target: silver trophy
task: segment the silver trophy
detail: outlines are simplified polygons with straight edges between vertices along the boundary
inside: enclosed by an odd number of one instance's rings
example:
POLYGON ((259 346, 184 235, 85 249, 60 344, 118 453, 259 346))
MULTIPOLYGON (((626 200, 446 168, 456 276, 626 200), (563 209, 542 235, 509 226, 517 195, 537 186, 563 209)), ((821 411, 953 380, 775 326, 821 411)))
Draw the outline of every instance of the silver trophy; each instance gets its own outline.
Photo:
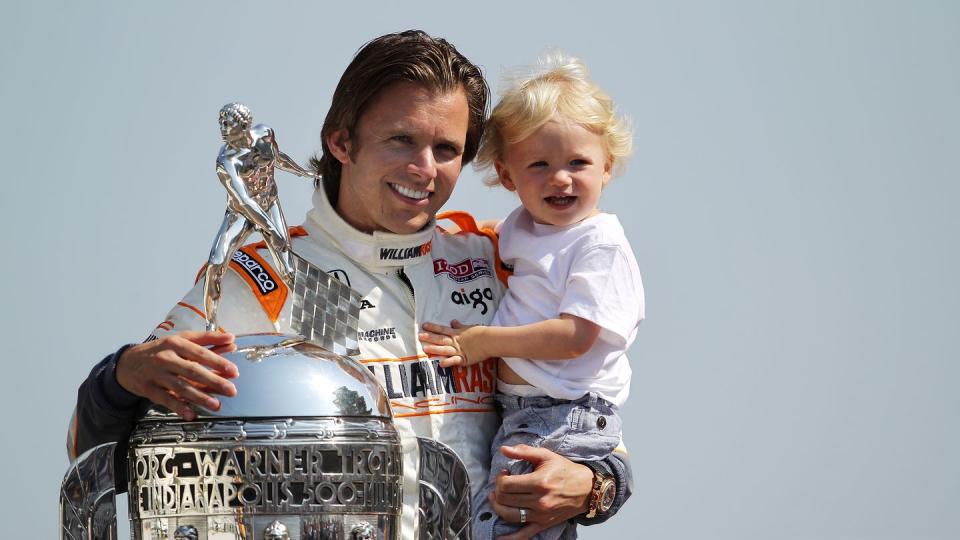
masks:
MULTIPOLYGON (((233 102, 219 112, 224 143, 217 160, 217 173, 228 193, 228 206, 206 268, 205 299, 208 328, 215 328, 222 275, 238 248, 254 229, 260 232, 291 292, 288 311, 294 335, 260 334, 237 336, 237 350, 224 356, 239 366, 236 397, 219 396, 220 411, 197 410, 197 419, 188 422, 160 406, 152 406, 138 422, 129 440, 127 471, 131 528, 134 540, 358 540, 399 538, 402 499, 403 455, 386 394, 371 372, 348 356, 358 354, 359 293, 292 252, 273 177, 275 166, 302 176, 313 176, 278 149, 272 129, 262 125, 253 126, 249 109, 233 102)), ((419 438, 417 539, 470 539, 470 487, 466 469, 454 451, 435 440, 419 438)), ((61 487, 60 509, 61 539, 113 540, 117 537, 114 498, 114 442, 90 449, 71 464, 61 487)))

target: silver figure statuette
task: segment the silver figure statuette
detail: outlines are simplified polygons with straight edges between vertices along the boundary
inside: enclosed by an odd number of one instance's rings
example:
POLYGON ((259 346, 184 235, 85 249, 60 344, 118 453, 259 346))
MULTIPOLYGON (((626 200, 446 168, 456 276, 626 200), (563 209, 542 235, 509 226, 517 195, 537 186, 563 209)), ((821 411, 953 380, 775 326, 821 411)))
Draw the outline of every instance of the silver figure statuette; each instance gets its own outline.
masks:
POLYGON ((223 221, 210 252, 205 274, 205 306, 208 330, 216 330, 217 311, 221 294, 221 280, 231 257, 255 229, 261 233, 281 275, 288 286, 293 287, 294 264, 290 255, 290 240, 286 223, 279 202, 274 173, 276 167, 302 177, 314 178, 314 174, 306 170, 279 149, 272 128, 262 124, 252 126, 252 114, 244 104, 231 103, 224 106, 219 112, 219 126, 224 143, 217 158, 217 174, 228 194, 228 202, 223 221))

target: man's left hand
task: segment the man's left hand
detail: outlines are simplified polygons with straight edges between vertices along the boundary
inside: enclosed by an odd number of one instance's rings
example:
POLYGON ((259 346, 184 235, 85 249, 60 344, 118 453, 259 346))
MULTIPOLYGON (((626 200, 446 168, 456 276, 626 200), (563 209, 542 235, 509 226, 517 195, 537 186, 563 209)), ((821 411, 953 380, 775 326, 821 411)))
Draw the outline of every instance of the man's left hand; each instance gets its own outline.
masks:
POLYGON ((500 537, 501 540, 527 540, 539 532, 586 512, 593 484, 593 473, 591 469, 545 449, 531 447, 526 445, 502 446, 500 451, 507 457, 527 461, 533 465, 534 470, 526 474, 512 476, 502 472, 498 477, 495 490, 491 497, 492 508, 505 521, 519 524, 521 507, 526 511, 526 526, 511 535, 500 537))

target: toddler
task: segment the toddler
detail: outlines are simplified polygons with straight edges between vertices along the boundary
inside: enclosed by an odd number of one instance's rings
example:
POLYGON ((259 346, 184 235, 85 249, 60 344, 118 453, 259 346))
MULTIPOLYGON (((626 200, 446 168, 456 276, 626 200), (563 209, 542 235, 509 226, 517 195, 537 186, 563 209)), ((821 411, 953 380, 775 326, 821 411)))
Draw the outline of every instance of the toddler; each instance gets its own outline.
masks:
MULTIPOLYGON (((502 425, 492 444, 493 463, 487 484, 475 493, 473 538, 485 540, 513 532, 526 521, 527 509, 519 509, 519 525, 503 521, 493 510, 488 498, 501 470, 513 474, 529 473, 529 463, 507 459, 499 447, 523 444, 545 448, 578 462, 605 459, 621 441, 621 422, 617 412, 628 396, 631 371, 625 354, 644 315, 644 297, 638 266, 617 216, 598 210, 599 198, 612 173, 630 152, 631 134, 623 119, 615 116, 611 99, 590 80, 584 65, 575 59, 561 57, 542 61, 536 72, 514 80, 492 112, 478 157, 478 166, 493 166, 497 176, 491 181, 517 193, 522 205, 498 225, 501 259, 514 268, 509 287, 490 326, 424 324, 420 338, 428 355, 443 357, 441 367, 468 365, 499 356, 497 400, 503 415, 502 425)), ((575 525, 566 521, 541 532, 536 538, 576 538, 575 525)), ((603 510, 604 501, 592 500, 592 513, 603 510)))

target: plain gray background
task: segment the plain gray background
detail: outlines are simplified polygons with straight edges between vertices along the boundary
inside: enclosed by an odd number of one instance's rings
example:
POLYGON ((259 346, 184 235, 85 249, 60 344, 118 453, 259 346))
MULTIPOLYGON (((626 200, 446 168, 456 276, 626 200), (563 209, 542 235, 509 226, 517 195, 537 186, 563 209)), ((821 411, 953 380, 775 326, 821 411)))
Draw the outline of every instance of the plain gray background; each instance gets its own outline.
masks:
MULTIPOLYGON (((449 39, 484 69, 494 89, 503 67, 530 62, 548 45, 579 55, 635 125, 635 153, 624 174, 609 186, 601 206, 622 219, 644 272, 648 317, 630 354, 635 376, 624 415, 636 482, 634 496, 622 514, 607 525, 581 530, 584 538, 705 539, 951 539, 960 537, 960 420, 958 203, 960 196, 960 4, 953 2, 766 1, 630 3, 582 2, 371 3, 361 2, 4 2, 0 28, 0 106, 3 191, 0 213, 8 244, 2 292, 3 388, 3 523, 26 526, 35 538, 55 537, 58 484, 67 465, 63 440, 76 389, 94 362, 122 343, 142 340, 192 282, 219 224, 225 197, 212 168, 220 144, 216 112, 225 101, 240 100, 277 131, 282 149, 303 163, 319 145, 319 130, 333 87, 351 56, 367 39, 414 26, 449 39)), ((462 208, 487 218, 505 215, 516 203, 511 194, 482 187, 479 174, 466 169, 448 208, 462 208)), ((290 224, 298 223, 309 205, 308 183, 286 173, 277 179, 290 224)))

